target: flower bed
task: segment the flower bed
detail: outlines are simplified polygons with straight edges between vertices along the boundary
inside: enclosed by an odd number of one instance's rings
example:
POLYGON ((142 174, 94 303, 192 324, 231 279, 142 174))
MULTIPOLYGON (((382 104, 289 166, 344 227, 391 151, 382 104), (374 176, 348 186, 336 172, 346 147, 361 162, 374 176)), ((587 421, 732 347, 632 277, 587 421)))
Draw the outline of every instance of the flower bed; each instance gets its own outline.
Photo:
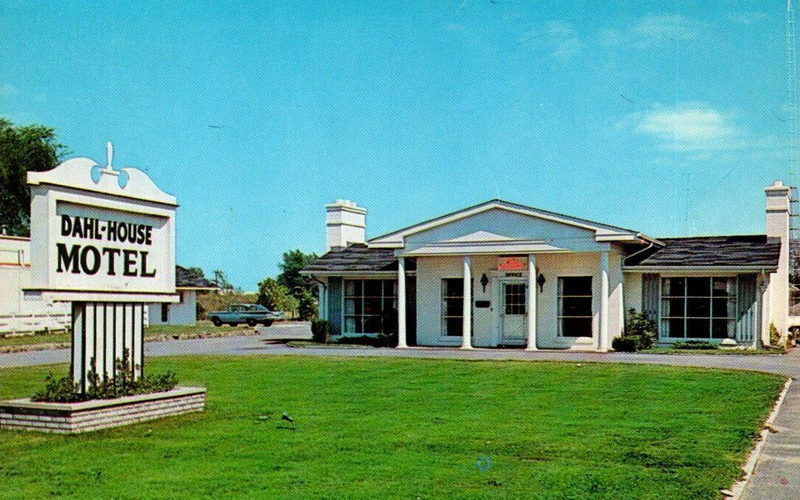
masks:
POLYGON ((0 428, 61 433, 78 433, 120 426, 180 414, 204 410, 206 388, 194 387, 178 387, 168 391, 134 395, 111 399, 100 399, 68 403, 34 402, 27 398, 0 402, 0 428))

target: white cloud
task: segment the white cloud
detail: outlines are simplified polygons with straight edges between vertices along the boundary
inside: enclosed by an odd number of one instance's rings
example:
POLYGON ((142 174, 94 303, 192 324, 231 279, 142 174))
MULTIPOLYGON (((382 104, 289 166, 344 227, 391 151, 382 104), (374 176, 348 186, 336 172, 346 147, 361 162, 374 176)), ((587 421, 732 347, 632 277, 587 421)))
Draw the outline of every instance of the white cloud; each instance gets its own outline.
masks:
POLYGON ((618 129, 628 130, 637 135, 648 136, 657 141, 656 149, 667 151, 679 151, 697 154, 739 150, 773 150, 782 146, 779 139, 767 136, 756 136, 744 128, 736 124, 736 113, 731 111, 721 111, 703 102, 690 102, 671 106, 655 105, 645 111, 630 114, 617 124, 618 129))
POLYGON ((708 24, 678 14, 648 14, 632 25, 624 29, 604 29, 599 33, 600 41, 607 45, 630 45, 637 48, 642 48, 665 43, 700 39, 709 32, 711 28, 708 24))
POLYGON ((569 58, 577 54, 583 46, 583 43, 578 35, 577 31, 572 24, 567 23, 560 21, 550 21, 543 26, 537 26, 528 30, 518 38, 517 45, 532 43, 536 43, 546 47, 549 51, 552 58, 563 59, 569 58))
POLYGON ((693 104, 686 107, 669 109, 652 109, 644 114, 641 121, 636 125, 635 132, 652 135, 663 140, 668 140, 689 148, 700 147, 714 141, 718 141, 734 137, 740 133, 732 124, 730 118, 724 115, 718 110, 702 104, 693 104))

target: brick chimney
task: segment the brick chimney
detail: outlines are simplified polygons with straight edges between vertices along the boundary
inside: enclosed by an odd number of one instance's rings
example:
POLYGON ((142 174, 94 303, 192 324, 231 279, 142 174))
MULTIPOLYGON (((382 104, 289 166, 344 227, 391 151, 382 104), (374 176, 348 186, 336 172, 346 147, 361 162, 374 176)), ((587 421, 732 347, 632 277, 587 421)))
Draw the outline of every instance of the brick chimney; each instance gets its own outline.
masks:
POLYGON ((365 243, 365 230, 366 208, 360 207, 354 202, 347 200, 343 200, 339 199, 332 203, 325 205, 326 210, 327 240, 327 249, 338 248, 342 248, 354 243, 365 243))
POLYGON ((781 241, 781 246, 778 269, 776 273, 770 276, 769 295, 769 316, 771 321, 785 339, 787 331, 787 324, 789 293, 790 237, 791 191, 789 186, 785 186, 781 181, 775 181, 774 184, 765 189, 766 197, 766 233, 768 237, 778 237, 781 241))

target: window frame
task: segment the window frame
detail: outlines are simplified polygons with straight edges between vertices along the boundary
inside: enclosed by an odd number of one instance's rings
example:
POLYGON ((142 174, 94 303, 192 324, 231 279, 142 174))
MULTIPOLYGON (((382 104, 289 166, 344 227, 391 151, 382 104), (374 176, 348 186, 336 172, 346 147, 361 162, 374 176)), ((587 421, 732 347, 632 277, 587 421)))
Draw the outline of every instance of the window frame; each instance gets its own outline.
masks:
POLYGON ((595 338, 595 324, 594 317, 595 313, 594 302, 594 275, 567 275, 565 276, 558 276, 556 281, 556 301, 557 337, 565 339, 570 339, 595 338), (564 315, 562 298, 590 298, 590 313, 588 316, 584 315, 577 316, 573 315, 564 315), (562 283, 564 279, 571 279, 574 278, 582 278, 590 280, 590 295, 566 295, 562 294, 562 283), (564 335, 563 319, 590 319, 589 334, 580 336, 570 335, 564 335))
POLYGON ((505 281, 501 283, 502 305, 502 310, 501 312, 503 316, 527 316, 528 312, 528 296, 527 283, 523 281, 514 280, 516 281, 505 281), (508 294, 508 287, 514 287, 514 291, 508 294), (516 312, 509 312, 509 306, 513 307, 516 312), (509 296, 516 299, 510 303, 508 301, 509 296), (521 288, 522 292, 518 292, 521 288), (518 298, 522 298, 521 302, 518 298))
POLYGON ((342 278, 342 301, 341 320, 342 324, 341 329, 342 335, 351 336, 356 336, 363 335, 367 336, 394 333, 397 325, 394 325, 395 330, 391 331, 391 321, 397 318, 398 290, 398 284, 396 279, 386 278, 342 278), (372 299, 379 299, 381 306, 381 314, 364 314, 364 310, 367 298, 372 299), (376 318, 380 318, 381 326, 379 332, 364 332, 365 318, 376 318), (380 282, 380 287, 381 293, 380 297, 373 295, 366 295, 366 291, 365 282, 373 282, 375 281, 380 282), (347 326, 347 322, 348 318, 360 318, 361 322, 361 332, 352 331, 348 331, 347 326), (347 309, 347 303, 348 299, 355 299, 360 300, 360 311, 353 314, 348 314, 347 309), (348 282, 361 282, 361 291, 360 295, 348 295, 348 282), (391 300, 394 309, 388 311, 383 308, 387 300, 391 300), (386 282, 391 283, 393 295, 386 295, 386 282), (387 324, 390 326, 387 331, 387 324))
MULTIPOLYGON (((459 315, 445 315, 445 282, 449 280, 455 280, 463 282, 464 280, 463 276, 446 276, 440 278, 440 290, 439 303, 440 311, 439 318, 440 330, 439 335, 441 340, 447 341, 448 340, 453 341, 459 339, 463 339, 463 304, 464 298, 463 289, 460 297, 446 297, 450 299, 460 298, 462 303, 461 312, 459 315), (447 335, 446 320, 460 318, 462 325, 462 331, 460 335, 447 335)), ((474 279, 470 280, 471 296, 472 301, 474 304, 474 279)), ((471 316, 470 333, 474 335, 474 313, 471 316)))
POLYGON ((703 341, 720 342, 728 338, 736 339, 736 332, 739 310, 739 275, 721 275, 709 274, 707 275, 661 275, 659 281, 658 322, 659 341, 667 343, 686 341, 703 341), (688 279, 706 279, 710 281, 709 295, 705 296, 695 295, 689 295, 688 279), (689 310, 688 303, 689 299, 708 299, 709 305, 708 316, 689 316, 689 310), (704 337, 687 336, 688 324, 689 320, 708 320, 708 336, 704 337), (665 282, 669 279, 684 279, 684 292, 682 296, 670 295, 665 295, 665 282), (683 298, 683 316, 664 315, 665 301, 683 298), (732 306, 732 315, 720 316, 714 316, 714 299, 726 299, 726 303, 732 306), (732 325, 732 332, 725 337, 713 337, 715 320, 725 320, 728 325, 732 325), (714 282, 717 278, 727 280, 728 287, 731 291, 728 296, 714 296, 714 282), (670 327, 666 326, 668 321, 683 319, 683 337, 669 336, 670 327))

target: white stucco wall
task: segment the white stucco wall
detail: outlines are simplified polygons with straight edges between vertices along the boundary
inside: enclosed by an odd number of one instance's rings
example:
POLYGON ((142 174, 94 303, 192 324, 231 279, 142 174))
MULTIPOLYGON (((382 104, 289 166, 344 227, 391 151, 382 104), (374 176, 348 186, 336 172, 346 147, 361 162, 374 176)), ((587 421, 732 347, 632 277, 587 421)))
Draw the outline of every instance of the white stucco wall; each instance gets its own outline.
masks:
POLYGON ((626 316, 628 310, 632 308, 641 313, 643 308, 642 297, 642 273, 636 273, 626 272, 624 275, 624 296, 625 310, 626 316))
POLYGON ((161 304, 149 304, 148 308, 149 324, 154 325, 168 324, 175 325, 192 325, 196 324, 196 290, 178 291, 181 298, 179 303, 168 304, 168 322, 162 322, 162 313, 161 304))
MULTIPOLYGON (((537 291, 537 331, 539 348, 565 348, 588 349, 594 348, 599 329, 600 293, 600 253, 591 252, 567 254, 537 254, 536 259, 537 268, 547 279, 542 292, 537 291), (591 276, 593 289, 593 338, 579 338, 561 337, 558 333, 558 312, 557 289, 558 278, 563 276, 591 276)), ((462 257, 419 257, 417 261, 417 340, 420 345, 460 345, 461 337, 442 337, 441 303, 441 280, 445 278, 460 278, 462 274, 462 257)), ((505 274, 496 272, 498 255, 472 257, 473 301, 488 300, 491 304, 490 308, 473 308, 473 346, 486 347, 497 345, 500 335, 499 328, 500 281, 505 274), (480 280, 484 273, 491 279, 484 293, 480 280)), ((612 337, 620 335, 623 326, 623 312, 626 306, 623 302, 624 287, 620 256, 612 251, 609 258, 609 304, 608 337, 604 343, 609 348, 612 337)))

